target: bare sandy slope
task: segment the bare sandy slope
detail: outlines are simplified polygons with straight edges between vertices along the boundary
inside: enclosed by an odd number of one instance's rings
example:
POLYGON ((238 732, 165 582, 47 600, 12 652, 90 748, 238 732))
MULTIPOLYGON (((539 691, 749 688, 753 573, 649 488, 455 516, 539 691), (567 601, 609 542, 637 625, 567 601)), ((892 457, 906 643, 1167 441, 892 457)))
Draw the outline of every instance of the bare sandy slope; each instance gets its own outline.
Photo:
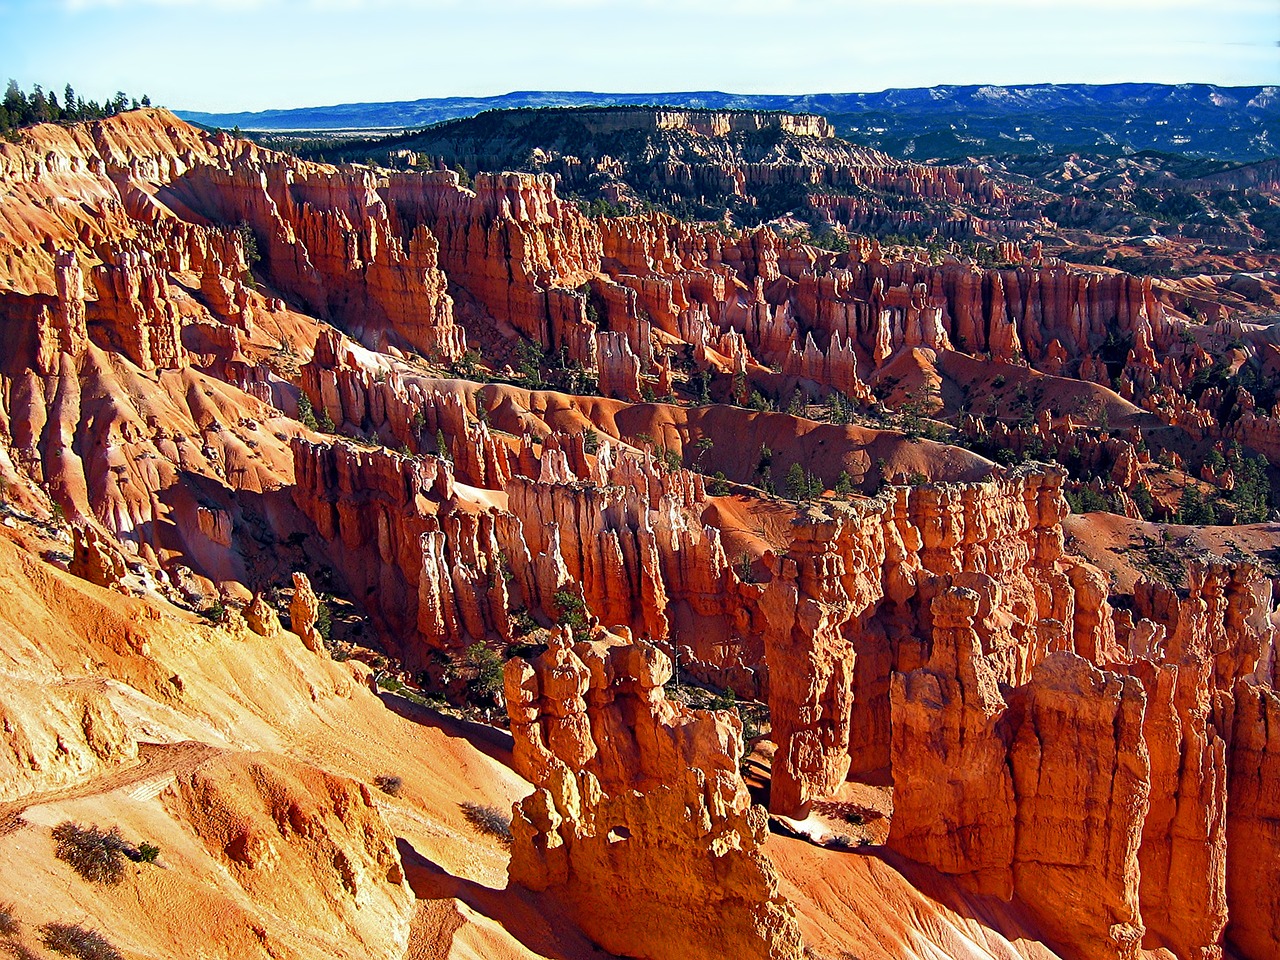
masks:
POLYGON ((926 870, 914 871, 919 890, 894 866, 869 852, 826 850, 801 840, 771 835, 766 848, 784 877, 783 892, 793 902, 800 916, 802 933, 814 956, 834 959, 855 956, 862 960, 898 960, 902 958, 984 958, 1048 960, 1057 956, 1038 941, 1017 907, 991 898, 968 897, 926 870))
POLYGON ((1173 557, 1186 558, 1206 553, 1222 557, 1246 556, 1257 559, 1266 571, 1274 575, 1280 573, 1280 523, 1228 526, 1190 526, 1139 521, 1108 513, 1069 515, 1063 523, 1068 549, 1086 558, 1112 577, 1117 593, 1131 593, 1135 582, 1140 578, 1158 576, 1162 563, 1173 557))

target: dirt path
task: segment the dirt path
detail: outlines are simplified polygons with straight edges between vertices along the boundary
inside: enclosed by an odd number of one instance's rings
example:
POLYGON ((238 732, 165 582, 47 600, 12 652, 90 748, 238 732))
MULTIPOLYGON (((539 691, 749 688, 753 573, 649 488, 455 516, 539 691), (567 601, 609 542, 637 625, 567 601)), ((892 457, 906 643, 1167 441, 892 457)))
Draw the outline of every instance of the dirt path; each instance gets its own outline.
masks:
POLYGON ((170 744, 139 743, 139 760, 130 766, 117 769, 74 786, 29 796, 18 801, 0 804, 0 837, 21 826, 23 812, 33 806, 102 794, 137 785, 130 795, 131 799, 141 802, 154 798, 179 776, 192 771, 208 759, 222 752, 220 748, 198 741, 183 741, 170 744))

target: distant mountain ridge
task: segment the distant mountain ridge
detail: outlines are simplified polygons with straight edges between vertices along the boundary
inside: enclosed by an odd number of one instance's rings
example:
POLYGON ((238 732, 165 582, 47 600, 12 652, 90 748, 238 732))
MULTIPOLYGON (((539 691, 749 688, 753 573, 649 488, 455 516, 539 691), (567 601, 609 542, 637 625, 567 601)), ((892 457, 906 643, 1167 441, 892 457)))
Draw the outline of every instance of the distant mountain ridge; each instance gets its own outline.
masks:
POLYGON ((233 113, 176 112, 185 119, 206 126, 262 131, 396 130, 420 127, 493 109, 581 106, 644 105, 731 110, 779 110, 826 115, 840 135, 901 157, 952 158, 989 153, 1038 153, 1076 149, 1112 152, 1152 149, 1240 161, 1257 160, 1280 154, 1275 131, 1280 129, 1280 86, 1223 87, 1210 84, 1107 84, 956 85, 885 90, 877 93, 781 95, 745 95, 720 92, 626 93, 519 91, 492 97, 455 97, 233 113))

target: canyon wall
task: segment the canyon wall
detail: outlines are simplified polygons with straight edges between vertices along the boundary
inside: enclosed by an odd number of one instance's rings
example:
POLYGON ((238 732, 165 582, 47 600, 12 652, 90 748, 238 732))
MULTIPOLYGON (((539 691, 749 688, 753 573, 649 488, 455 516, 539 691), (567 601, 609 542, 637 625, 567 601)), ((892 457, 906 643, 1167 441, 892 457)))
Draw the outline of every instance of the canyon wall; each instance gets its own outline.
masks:
POLYGON ((1266 956, 1276 945, 1257 892, 1274 884, 1275 840, 1257 833, 1257 771, 1267 763, 1265 711, 1272 695, 1252 674, 1262 654, 1274 647, 1275 629, 1269 622, 1271 584, 1253 566, 1215 562, 1194 566, 1189 597, 1155 584, 1139 584, 1138 620, 1125 623, 1130 648, 1099 667, 1077 653, 1054 652, 1018 683, 1000 682, 998 661, 985 654, 976 627, 978 595, 958 587, 933 598, 933 654, 919 669, 894 675, 892 695, 895 807, 889 842, 893 849, 956 877, 979 892, 1020 897, 1037 915, 1051 939, 1074 956, 1133 958, 1139 948, 1169 947, 1178 957, 1219 958, 1224 935, 1247 956, 1266 956), (1231 878, 1250 875, 1247 886, 1231 878))

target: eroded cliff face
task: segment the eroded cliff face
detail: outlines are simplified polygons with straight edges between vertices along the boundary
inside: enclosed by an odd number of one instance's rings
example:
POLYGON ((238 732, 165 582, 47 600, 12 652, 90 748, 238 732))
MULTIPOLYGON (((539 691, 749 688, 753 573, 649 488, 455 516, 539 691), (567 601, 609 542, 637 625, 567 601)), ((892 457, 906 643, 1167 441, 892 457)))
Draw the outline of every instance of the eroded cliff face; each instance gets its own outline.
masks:
MULTIPOLYGON (((68 513, 96 516, 116 534, 147 528, 173 480, 147 475, 119 484, 99 457, 84 458, 86 448, 110 449, 114 433, 163 441, 158 429, 183 420, 184 437, 224 419, 192 408, 192 367, 278 410, 293 412, 288 357, 315 336, 297 333, 293 306, 339 324, 369 347, 413 350, 430 360, 457 361, 469 346, 448 285, 462 293, 473 344, 504 357, 516 332, 596 375, 602 392, 631 401, 670 393, 673 356, 700 375, 734 381, 743 401, 752 386, 789 391, 797 385, 864 400, 903 352, 961 349, 1052 370, 1097 363, 1094 353, 1108 336, 1133 343, 1121 379, 1176 392, 1201 363, 1178 340, 1149 284, 1123 275, 1089 276, 1061 268, 984 271, 957 262, 934 265, 886 260, 873 242, 837 258, 759 230, 733 236, 659 216, 592 221, 558 198, 551 176, 482 175, 466 190, 452 173, 396 174, 308 163, 189 128, 162 111, 143 111, 69 130, 41 127, 4 153, 3 178, 11 199, 0 244, 6 262, 5 313, 13 328, 13 444, 18 458, 48 460, 59 439, 80 429, 79 391, 62 381, 68 363, 104 381, 109 393, 132 393, 128 377, 95 368, 94 344, 128 357, 133 368, 182 396, 177 410, 158 413, 121 401, 42 471, 68 513), (270 289, 260 293, 244 280, 251 265, 270 289), (1152 348, 1172 353, 1173 365, 1154 365, 1152 348), (49 409, 64 415, 44 441, 49 409)), ((279 444, 266 456, 219 449, 226 436, 201 436, 202 465, 155 442, 155 461, 217 477, 235 488, 287 483, 287 454, 279 444)), ((238 409, 233 421, 271 419, 269 409, 238 409)), ((1081 375, 1109 381, 1112 371, 1081 368, 1081 375)), ((336 425, 364 419, 364 411, 346 412, 336 425)), ((230 425, 242 443, 261 443, 230 425)))
POLYGON ((1243 681, 1234 689, 1234 708, 1227 806, 1227 894, 1229 923, 1226 932, 1228 944, 1245 956, 1264 957, 1280 949, 1277 895, 1280 868, 1276 854, 1277 766, 1279 756, 1280 702, 1273 689, 1243 681))
POLYGON ((505 680, 516 767, 537 789, 515 807, 511 880, 560 899, 592 939, 618 955, 648 958, 714 958, 728 956, 793 960, 803 955, 795 914, 779 893, 777 875, 761 847, 768 830, 764 808, 752 805, 738 768, 742 757, 741 721, 731 713, 693 710, 667 702, 662 686, 671 676, 671 661, 653 646, 606 634, 575 645, 567 634, 556 638, 533 664, 515 658, 506 665, 505 680))
MULTIPOLYGON (((927 599, 951 581, 971 586, 983 596, 983 637, 1005 683, 1021 682, 1040 658, 1059 648, 1106 657, 1117 652, 1104 592, 1090 566, 1062 555, 1060 473, 1024 473, 984 484, 898 488, 880 498, 792 519, 783 548, 760 557, 768 579, 760 584, 729 560, 702 477, 608 440, 587 456, 579 434, 550 433, 515 444, 496 435, 478 418, 483 404, 455 387, 365 368, 348 347, 336 346, 331 369, 318 359, 304 370, 303 383, 333 420, 389 431, 423 451, 439 432, 451 437, 452 465, 429 454, 411 458, 339 445, 327 450, 296 440, 297 484, 294 495, 352 584, 399 638, 401 652, 419 661, 429 648, 456 647, 494 635, 511 638, 510 619, 523 611, 554 624, 566 594, 581 603, 587 621, 626 627, 653 644, 684 647, 706 673, 769 701, 777 750, 770 805, 777 812, 802 815, 812 799, 834 791, 851 769, 865 774, 889 768, 890 671, 915 667, 927 653, 917 637, 928 620, 927 599), (470 492, 461 483, 498 492, 500 497, 470 492), (415 416, 420 422, 415 432, 403 428, 415 416)), ((509 395, 502 404, 534 407, 534 396, 509 395)), ((331 351, 322 338, 317 358, 331 351)))
POLYGON ((1020 897, 1039 917, 1048 936, 1075 956, 1134 957, 1139 948, 1169 947, 1179 957, 1221 957, 1224 931, 1240 930, 1245 956, 1265 956, 1275 942, 1260 914, 1256 883, 1265 884, 1275 857, 1258 859, 1242 838, 1272 849, 1256 832, 1256 774, 1265 764, 1267 689, 1241 678, 1275 642, 1274 626, 1249 612, 1270 608, 1270 582, 1259 578, 1256 566, 1214 562, 1193 565, 1189 595, 1181 598, 1152 584, 1139 586, 1138 620, 1125 622, 1131 648, 1100 669, 1078 654, 1054 653, 1013 686, 997 684, 997 663, 983 653, 976 629, 977 595, 955 587, 933 599, 933 654, 922 668, 894 676, 892 697, 895 804, 889 846, 958 878, 980 892, 1020 897), (1258 871, 1247 887, 1231 879, 1258 871), (1235 770, 1250 770, 1238 784, 1235 770), (1237 807, 1236 789, 1248 797, 1237 807))

